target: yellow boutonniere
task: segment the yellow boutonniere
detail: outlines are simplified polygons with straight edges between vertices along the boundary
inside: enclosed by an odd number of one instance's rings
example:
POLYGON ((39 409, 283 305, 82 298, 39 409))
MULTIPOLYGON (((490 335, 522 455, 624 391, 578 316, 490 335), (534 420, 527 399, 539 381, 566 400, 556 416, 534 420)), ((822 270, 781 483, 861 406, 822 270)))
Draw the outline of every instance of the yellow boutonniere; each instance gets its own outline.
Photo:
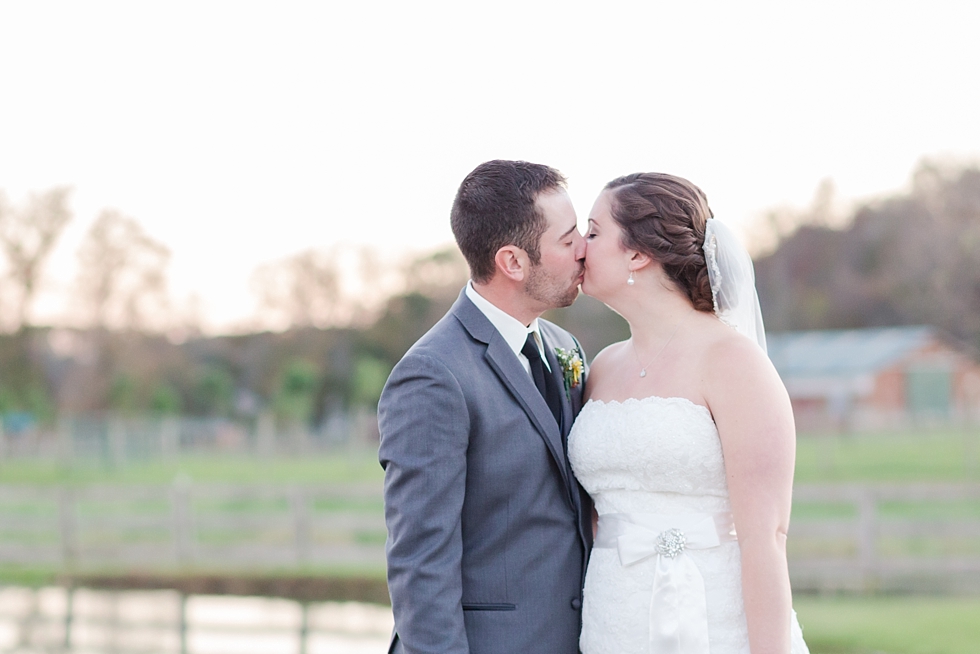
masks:
POLYGON ((571 389, 576 387, 581 384, 584 365, 582 360, 577 351, 568 350, 558 347, 554 350, 557 359, 562 369, 565 389, 567 396, 571 389))

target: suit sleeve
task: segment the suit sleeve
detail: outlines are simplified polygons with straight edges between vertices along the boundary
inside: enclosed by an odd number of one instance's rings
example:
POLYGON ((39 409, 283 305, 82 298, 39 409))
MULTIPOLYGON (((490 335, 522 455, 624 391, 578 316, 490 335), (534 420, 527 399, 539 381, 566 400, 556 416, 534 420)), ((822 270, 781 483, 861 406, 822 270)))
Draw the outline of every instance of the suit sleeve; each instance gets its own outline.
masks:
POLYGON ((387 540, 388 583, 397 635, 406 651, 412 653, 465 653, 469 651, 463 620, 461 567, 462 551, 461 514, 465 491, 469 419, 462 391, 455 377, 443 364, 427 356, 410 354, 395 366, 379 401, 380 461, 385 471, 384 491, 387 540))

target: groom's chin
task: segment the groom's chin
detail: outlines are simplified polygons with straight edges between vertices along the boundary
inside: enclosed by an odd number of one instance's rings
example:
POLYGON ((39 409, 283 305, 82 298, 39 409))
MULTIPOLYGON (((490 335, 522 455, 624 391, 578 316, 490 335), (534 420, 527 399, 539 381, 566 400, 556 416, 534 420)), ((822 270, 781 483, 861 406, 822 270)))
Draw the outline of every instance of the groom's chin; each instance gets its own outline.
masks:
POLYGON ((565 308, 570 306, 574 303, 577 298, 579 294, 579 288, 575 287, 573 290, 569 291, 566 295, 562 297, 556 305, 555 308, 565 308))

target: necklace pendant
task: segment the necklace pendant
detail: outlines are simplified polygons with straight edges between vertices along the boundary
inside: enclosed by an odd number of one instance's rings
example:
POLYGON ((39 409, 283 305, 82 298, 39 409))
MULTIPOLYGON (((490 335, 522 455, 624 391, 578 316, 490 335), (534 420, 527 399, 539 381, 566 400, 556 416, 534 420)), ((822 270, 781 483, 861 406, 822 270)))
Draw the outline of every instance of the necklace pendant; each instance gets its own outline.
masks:
POLYGON ((641 371, 639 375, 642 378, 646 376, 646 374, 647 374, 645 369, 641 369, 641 371))

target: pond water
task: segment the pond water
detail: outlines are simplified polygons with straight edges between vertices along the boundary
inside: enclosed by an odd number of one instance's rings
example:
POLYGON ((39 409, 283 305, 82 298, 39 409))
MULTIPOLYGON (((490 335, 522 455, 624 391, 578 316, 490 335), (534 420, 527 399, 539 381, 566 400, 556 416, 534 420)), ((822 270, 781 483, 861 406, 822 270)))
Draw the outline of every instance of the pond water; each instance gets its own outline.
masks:
POLYGON ((166 590, 142 591, 106 591, 85 589, 0 587, 0 653, 31 654, 54 651, 75 654, 127 654, 140 652, 166 654, 372 654, 386 651, 392 626, 392 616, 389 607, 351 602, 316 602, 305 604, 280 598, 186 595, 166 590))

